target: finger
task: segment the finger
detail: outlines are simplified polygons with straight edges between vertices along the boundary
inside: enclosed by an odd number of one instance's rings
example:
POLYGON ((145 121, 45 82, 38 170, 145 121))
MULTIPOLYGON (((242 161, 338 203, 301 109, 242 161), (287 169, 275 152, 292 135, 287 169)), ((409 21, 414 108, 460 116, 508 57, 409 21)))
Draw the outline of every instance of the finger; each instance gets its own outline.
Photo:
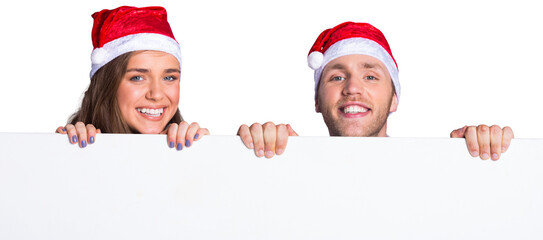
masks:
POLYGON ((67 133, 69 138, 70 143, 74 144, 78 142, 77 136, 77 132, 74 125, 72 124, 67 124, 65 127, 67 133))
POLYGON ((88 142, 89 144, 93 144, 95 141, 96 133, 97 131, 93 124, 87 124, 86 127, 88 135, 88 142))
POLYGON ((492 125, 489 130, 490 136, 490 149, 491 159, 495 161, 499 159, 501 155, 502 139, 502 128, 496 125, 492 125))
POLYGON ((237 135, 239 135, 244 145, 249 149, 253 149, 254 147, 253 141, 249 127, 243 123, 238 130, 237 135))
POLYGON ((288 130, 289 136, 298 136, 298 135, 293 129, 290 124, 288 124, 286 125, 288 130))
POLYGON ((183 121, 178 125, 176 141, 176 146, 177 150, 182 150, 185 146, 186 133, 188 129, 189 125, 187 122, 183 121))
POLYGON ((67 134, 65 127, 61 126, 57 128, 55 132, 56 133, 67 134))
POLYGON ((275 154, 276 140, 277 134, 276 125, 271 122, 267 122, 261 127, 263 128, 264 138, 264 144, 265 156, 266 158, 270 158, 274 156, 275 154))
POLYGON ((479 155, 479 145, 477 141, 477 131, 476 127, 472 126, 470 126, 466 128, 464 136, 468 150, 469 151, 471 156, 474 157, 478 157, 479 155))
POLYGON ((264 149, 263 130, 262 125, 258 123, 254 123, 254 124, 250 126, 250 131, 253 141, 255 156, 260 157, 264 156, 264 149))
POLYGON ((463 138, 465 136, 465 132, 467 128, 467 126, 463 126, 465 127, 454 130, 450 133, 450 137, 453 138, 463 138))
POLYGON ((194 136, 194 141, 196 141, 202 138, 202 136, 206 135, 210 135, 210 133, 208 129, 206 128, 199 128, 194 136))
POLYGON ((101 129, 97 129, 96 132, 98 134, 102 133, 101 132, 101 129))
POLYGON ((502 153, 506 152, 509 147, 511 143, 511 141, 514 137, 514 134, 511 128, 509 127, 505 127, 503 128, 502 139, 502 144, 501 151, 502 153))
POLYGON ((87 130, 84 123, 82 122, 78 122, 75 124, 75 128, 77 132, 77 137, 79 141, 79 145, 82 149, 83 148, 87 146, 87 130))
POLYGON ((168 144, 170 148, 174 148, 177 136, 178 124, 174 123, 170 124, 167 130, 167 138, 168 144))
POLYGON ((186 147, 190 147, 191 146, 193 141, 194 141, 194 137, 197 131, 200 127, 198 123, 194 122, 188 126, 185 137, 185 145, 186 147))
POLYGON ((489 127, 485 125, 479 125, 477 128, 477 139, 479 146, 480 154, 480 158, 484 160, 485 160, 489 159, 490 155, 490 138, 489 127))
POLYGON ((286 148, 288 140, 289 132, 288 128, 287 126, 283 124, 279 124, 278 126, 277 124, 277 135, 275 152, 277 155, 281 155, 284 151, 286 148))

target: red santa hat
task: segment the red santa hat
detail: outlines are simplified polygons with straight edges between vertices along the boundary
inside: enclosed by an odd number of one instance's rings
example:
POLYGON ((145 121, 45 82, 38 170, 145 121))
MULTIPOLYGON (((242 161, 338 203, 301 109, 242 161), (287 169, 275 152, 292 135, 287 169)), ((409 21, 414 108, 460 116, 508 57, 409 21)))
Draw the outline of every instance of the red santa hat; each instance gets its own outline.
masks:
POLYGON ((382 62, 386 67, 390 75, 395 88, 396 93, 399 99, 400 93, 400 85, 398 75, 398 68, 393 56, 389 45, 385 37, 380 30, 367 23, 363 23, 345 22, 322 32, 317 39, 311 49, 308 55, 308 66, 316 71, 314 75, 315 83, 315 91, 316 91, 324 68, 329 62, 339 57, 347 55, 358 54, 367 55, 375 58, 382 62))
POLYGON ((92 15, 94 19, 94 23, 92 31, 92 40, 94 48, 91 55, 92 64, 90 74, 91 78, 96 72, 96 71, 112 60, 124 53, 141 50, 154 50, 168 53, 176 57, 181 66, 181 57, 179 44, 175 39, 167 19, 167 14, 165 9, 161 7, 148 7, 140 8, 124 6, 111 10, 105 9, 92 15))

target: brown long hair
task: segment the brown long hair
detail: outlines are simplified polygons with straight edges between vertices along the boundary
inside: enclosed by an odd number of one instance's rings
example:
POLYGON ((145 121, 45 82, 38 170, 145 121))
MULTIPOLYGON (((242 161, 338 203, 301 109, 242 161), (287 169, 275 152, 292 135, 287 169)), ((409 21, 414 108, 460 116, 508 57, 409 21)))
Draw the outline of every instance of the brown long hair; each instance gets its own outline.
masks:
MULTIPOLYGON (((125 74, 129 59, 132 55, 132 51, 119 56, 102 67, 91 77, 90 85, 85 93, 79 110, 69 118, 68 122, 74 124, 79 121, 86 124, 91 123, 97 128, 101 129, 102 133, 138 133, 137 131, 129 127, 125 120, 123 119, 118 105, 117 96, 117 92, 122 78, 125 74)), ((180 113, 179 108, 168 123, 180 123, 183 119, 180 113)))

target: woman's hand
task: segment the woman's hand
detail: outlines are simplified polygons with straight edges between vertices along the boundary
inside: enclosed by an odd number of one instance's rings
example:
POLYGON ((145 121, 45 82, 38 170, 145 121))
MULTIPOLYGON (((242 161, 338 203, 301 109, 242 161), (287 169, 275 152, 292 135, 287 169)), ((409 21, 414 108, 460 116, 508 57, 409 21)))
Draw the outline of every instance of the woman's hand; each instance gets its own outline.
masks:
POLYGON ((75 125, 71 124, 67 124, 65 127, 61 126, 56 129, 56 133, 67 134, 69 138, 69 142, 73 144, 80 143, 78 144, 81 148, 85 148, 89 144, 93 144, 96 139, 96 134, 101 133, 100 129, 96 129, 91 123, 86 125, 82 122, 77 122, 75 125))
POLYGON ((201 139, 205 135, 209 135, 208 129, 204 128, 200 128, 199 124, 195 122, 190 124, 184 121, 178 124, 174 123, 169 125, 167 129, 162 132, 162 134, 167 134, 167 138, 168 144, 170 148, 176 148, 177 150, 181 150, 186 147, 190 147, 194 141, 201 139))

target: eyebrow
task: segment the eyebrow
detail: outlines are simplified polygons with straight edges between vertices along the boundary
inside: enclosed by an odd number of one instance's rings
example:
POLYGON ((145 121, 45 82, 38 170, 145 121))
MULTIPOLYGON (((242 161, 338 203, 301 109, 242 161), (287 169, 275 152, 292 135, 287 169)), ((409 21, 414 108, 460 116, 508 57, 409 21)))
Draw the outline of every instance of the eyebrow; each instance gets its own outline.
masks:
POLYGON ((342 70, 340 69, 345 69, 345 66, 342 64, 338 63, 336 64, 335 64, 331 66, 330 65, 330 69, 338 69, 342 70))
POLYGON ((130 68, 132 69, 127 69, 126 72, 135 72, 146 73, 150 71, 148 69, 138 68, 130 68))
POLYGON ((377 64, 369 63, 365 62, 367 63, 362 63, 364 64, 360 63, 359 66, 360 68, 369 69, 373 69, 377 68, 377 64))
POLYGON ((180 69, 174 68, 169 68, 171 69, 167 69, 163 72, 168 73, 180 73, 180 69))

